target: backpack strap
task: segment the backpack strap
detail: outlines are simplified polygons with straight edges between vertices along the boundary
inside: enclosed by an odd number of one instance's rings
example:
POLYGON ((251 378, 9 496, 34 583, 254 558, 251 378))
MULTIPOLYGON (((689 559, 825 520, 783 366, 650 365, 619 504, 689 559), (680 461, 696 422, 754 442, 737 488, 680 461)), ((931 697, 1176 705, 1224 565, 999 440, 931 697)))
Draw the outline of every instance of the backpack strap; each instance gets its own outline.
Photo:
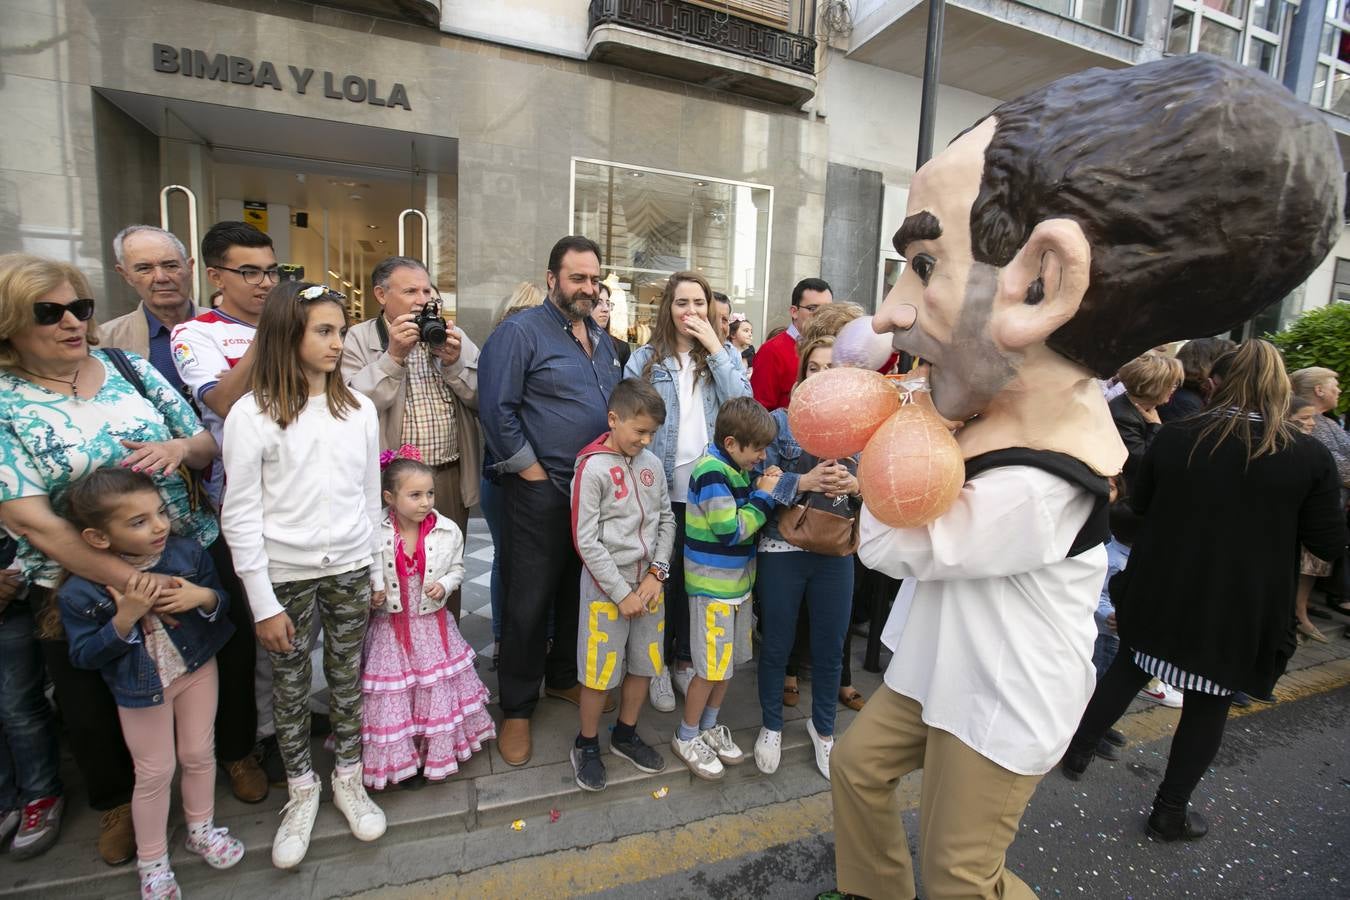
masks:
POLYGON ((1098 474, 1080 460, 1060 452, 1017 447, 983 453, 966 461, 965 472, 967 480, 990 469, 1015 466, 1024 466, 1040 469, 1087 490, 1094 498, 1094 505, 1085 523, 1075 537, 1067 556, 1074 557, 1110 539, 1108 508, 1109 504, 1109 483, 1107 478, 1098 474))
POLYGON ((104 348, 104 353, 122 377, 130 383, 144 399, 150 400, 147 387, 125 352, 118 348, 104 348))

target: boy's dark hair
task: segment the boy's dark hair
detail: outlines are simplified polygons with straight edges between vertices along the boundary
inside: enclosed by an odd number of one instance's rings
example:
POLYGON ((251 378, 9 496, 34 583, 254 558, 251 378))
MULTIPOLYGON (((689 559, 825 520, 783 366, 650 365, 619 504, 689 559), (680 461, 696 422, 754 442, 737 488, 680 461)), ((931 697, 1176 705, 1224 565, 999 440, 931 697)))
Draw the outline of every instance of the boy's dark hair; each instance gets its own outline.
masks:
POLYGON ((67 513, 70 520, 80 529, 90 528, 101 529, 106 525, 116 498, 130 494, 148 491, 158 493, 158 487, 148 474, 117 466, 110 466, 97 469, 78 479, 70 487, 66 495, 67 513))
POLYGON ((717 291, 713 291, 713 300, 716 302, 722 303, 730 306, 730 300, 727 294, 717 291))
POLYGON ((252 225, 241 221, 221 221, 211 227, 201 241, 201 253, 204 264, 209 267, 219 267, 225 265, 226 255, 231 247, 238 246, 253 248, 273 247, 273 241, 269 236, 252 225))
POLYGON ((801 302, 802 296, 806 290, 810 290, 818 292, 831 292, 831 287, 825 280, 818 278, 804 278, 794 286, 791 297, 791 306, 800 306, 801 302))
POLYGON ((647 414, 659 425, 664 423, 666 418, 666 410, 664 402, 654 387, 647 380, 631 377, 620 381, 611 394, 608 405, 608 411, 614 413, 622 420, 630 419, 640 414, 647 414))
POLYGON ((381 474, 381 486, 382 490, 396 495, 403 478, 410 474, 417 473, 431 475, 434 479, 435 469, 420 460, 399 457, 392 460, 386 465, 381 474))
POLYGON ((725 450, 725 440, 729 437, 734 438, 741 447, 763 448, 777 437, 777 425, 766 409, 752 397, 738 397, 728 401, 721 407, 716 420, 714 441, 718 450, 725 450))
POLYGON ((603 262, 603 257, 599 246, 592 239, 579 235, 568 235, 558 240, 551 250, 548 262, 548 271, 555 275, 559 275, 562 258, 569 252, 589 252, 594 254, 599 262, 603 262))

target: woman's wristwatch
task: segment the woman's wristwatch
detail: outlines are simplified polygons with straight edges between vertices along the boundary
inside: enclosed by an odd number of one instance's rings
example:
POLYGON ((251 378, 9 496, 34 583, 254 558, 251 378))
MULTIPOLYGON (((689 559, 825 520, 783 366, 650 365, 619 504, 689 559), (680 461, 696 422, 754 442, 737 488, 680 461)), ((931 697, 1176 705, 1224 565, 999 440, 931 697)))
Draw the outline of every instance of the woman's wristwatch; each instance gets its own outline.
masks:
POLYGON ((664 583, 669 579, 670 569, 669 564, 664 562, 653 562, 649 568, 647 574, 654 576, 661 582, 664 583))

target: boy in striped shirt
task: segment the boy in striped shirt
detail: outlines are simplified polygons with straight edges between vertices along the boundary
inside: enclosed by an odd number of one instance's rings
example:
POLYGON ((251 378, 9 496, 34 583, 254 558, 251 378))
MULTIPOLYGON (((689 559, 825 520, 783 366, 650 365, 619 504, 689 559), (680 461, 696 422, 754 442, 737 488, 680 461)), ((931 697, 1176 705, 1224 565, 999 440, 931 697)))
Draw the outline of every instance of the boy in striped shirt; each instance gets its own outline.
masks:
POLYGON ((755 536, 775 507, 771 495, 781 472, 774 466, 751 485, 750 471, 765 461, 765 449, 776 435, 777 427, 769 413, 752 397, 740 397, 723 404, 716 421, 714 441, 692 468, 686 508, 684 576, 688 599, 695 674, 685 694, 684 718, 672 740, 672 749, 696 776, 713 781, 722 778, 724 765, 744 762, 744 752, 733 742, 728 727, 717 724, 718 714, 736 664, 744 664, 751 659, 751 612, 748 602, 755 575, 755 536))

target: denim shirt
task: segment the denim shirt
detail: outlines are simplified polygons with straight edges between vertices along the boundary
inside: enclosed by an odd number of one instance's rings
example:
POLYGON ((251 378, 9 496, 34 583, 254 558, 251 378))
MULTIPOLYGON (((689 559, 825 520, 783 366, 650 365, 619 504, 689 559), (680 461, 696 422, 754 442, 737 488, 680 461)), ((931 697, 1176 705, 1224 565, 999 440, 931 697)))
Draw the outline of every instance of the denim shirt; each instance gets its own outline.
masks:
MULTIPOLYGON (((777 436, 767 447, 765 461, 753 472, 757 478, 770 466, 778 466, 784 471, 771 495, 776 505, 782 507, 789 507, 795 504, 802 495, 798 490, 800 476, 818 464, 818 459, 805 451, 796 441, 789 426, 787 409, 781 408, 773 411, 771 415, 778 427, 777 436)), ((761 532, 762 538, 783 541, 781 533, 777 527, 777 515, 771 517, 761 532)), ((856 475, 856 458, 851 457, 840 460, 856 475)), ((849 498, 855 514, 861 502, 859 498, 849 498)))
MULTIPOLYGON (((112 620, 118 608, 106 588, 74 575, 58 589, 57 597, 72 664, 78 668, 99 670, 119 706, 130 708, 156 706, 163 702, 163 691, 156 666, 145 647, 141 625, 137 623, 125 639, 117 632, 112 620)), ((235 631, 225 614, 229 603, 208 553, 195 541, 171 536, 160 560, 149 572, 176 576, 215 592, 219 602, 209 615, 199 609, 176 615, 178 625, 172 628, 165 622, 165 631, 182 656, 188 672, 193 672, 212 659, 235 631)))
POLYGON ((489 337, 479 356, 479 414, 489 455, 498 460, 495 469, 498 474, 517 473, 539 461, 555 486, 564 494, 569 494, 577 454, 598 435, 608 431, 607 409, 609 398, 622 373, 610 338, 588 317, 585 321, 593 351, 589 356, 571 330, 572 322, 550 301, 519 313, 503 321, 489 337))
MULTIPOLYGON (((665 421, 653 437, 649 450, 662 461, 669 490, 674 490, 673 479, 676 461, 681 410, 679 403, 679 360, 672 357, 653 364, 650 374, 646 376, 664 401, 666 412, 665 421)), ((708 357, 708 370, 712 378, 711 383, 705 381, 702 393, 704 407, 703 411, 710 440, 714 433, 717 414, 723 404, 732 398, 752 396, 751 388, 743 369, 732 362, 730 355, 725 350, 708 357)), ((632 354, 624 371, 624 377, 644 378, 644 369, 655 352, 649 343, 641 347, 632 354)))

